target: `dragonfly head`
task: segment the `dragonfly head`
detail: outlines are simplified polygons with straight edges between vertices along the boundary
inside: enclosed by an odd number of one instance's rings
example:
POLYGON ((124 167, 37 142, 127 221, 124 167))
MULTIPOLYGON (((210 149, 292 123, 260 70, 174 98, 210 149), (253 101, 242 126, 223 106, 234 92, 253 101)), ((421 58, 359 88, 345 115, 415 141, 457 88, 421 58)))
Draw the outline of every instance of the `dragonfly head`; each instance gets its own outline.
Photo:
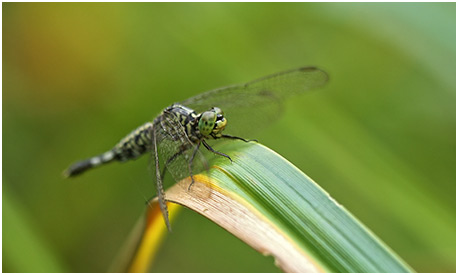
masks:
POLYGON ((198 124, 198 128, 201 134, 205 137, 215 137, 213 138, 221 137, 222 132, 225 128, 227 121, 221 109, 217 107, 213 107, 208 111, 202 113, 199 118, 198 124))

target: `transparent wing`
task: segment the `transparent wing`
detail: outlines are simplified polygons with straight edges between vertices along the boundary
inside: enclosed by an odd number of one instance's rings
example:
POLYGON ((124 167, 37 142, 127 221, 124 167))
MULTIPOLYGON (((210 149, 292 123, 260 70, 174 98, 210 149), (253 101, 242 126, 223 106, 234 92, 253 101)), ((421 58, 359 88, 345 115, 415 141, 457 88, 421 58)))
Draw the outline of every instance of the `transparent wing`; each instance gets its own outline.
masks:
POLYGON ((285 99, 291 96, 305 92, 324 85, 328 79, 328 75, 323 71, 315 67, 304 67, 271 75, 243 84, 235 85, 217 89, 200 94, 180 103, 186 106, 192 108, 199 113, 213 107, 218 107, 222 109, 228 121, 227 134, 237 135, 249 138, 247 134, 251 133, 278 118, 282 112, 282 104, 285 99))
MULTIPOLYGON (((173 113, 162 113, 163 118, 159 123, 158 127, 155 128, 158 146, 158 152, 162 163, 166 166, 169 173, 170 173, 176 182, 191 175, 189 168, 191 158, 196 149, 196 145, 190 141, 183 127, 173 113)), ((191 164, 192 171, 194 175, 202 171, 206 164, 206 160, 198 150, 191 164)))

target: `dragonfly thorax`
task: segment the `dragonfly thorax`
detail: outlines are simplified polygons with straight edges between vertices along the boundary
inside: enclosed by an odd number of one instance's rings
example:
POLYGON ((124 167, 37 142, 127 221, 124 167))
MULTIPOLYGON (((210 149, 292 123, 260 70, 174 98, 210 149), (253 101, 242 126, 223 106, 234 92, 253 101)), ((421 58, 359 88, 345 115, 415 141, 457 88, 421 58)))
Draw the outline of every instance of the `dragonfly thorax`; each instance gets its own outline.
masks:
POLYGON ((222 136, 222 132, 225 128, 227 121, 221 109, 217 107, 213 107, 208 111, 203 112, 197 117, 198 123, 198 129, 200 133, 204 138, 208 138, 212 137, 215 138, 219 138, 222 136))
POLYGON ((159 116, 156 119, 156 123, 159 123, 164 132, 170 133, 173 140, 180 140, 180 130, 175 129, 178 124, 183 128, 183 132, 192 143, 198 143, 203 139, 208 139, 210 138, 217 139, 222 137, 222 132, 225 128, 227 121, 221 109, 216 107, 213 107, 207 111, 200 113, 195 112, 194 110, 181 104, 173 104, 164 110, 164 114, 159 116))

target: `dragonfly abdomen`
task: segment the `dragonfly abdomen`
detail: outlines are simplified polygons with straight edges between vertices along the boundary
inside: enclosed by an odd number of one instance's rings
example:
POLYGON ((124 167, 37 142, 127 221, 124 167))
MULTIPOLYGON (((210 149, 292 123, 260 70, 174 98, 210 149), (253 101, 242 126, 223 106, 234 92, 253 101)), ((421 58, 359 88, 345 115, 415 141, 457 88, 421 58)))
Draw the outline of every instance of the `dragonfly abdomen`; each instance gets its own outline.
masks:
POLYGON ((78 175, 91 168, 93 168, 112 161, 114 160, 115 152, 112 150, 109 151, 104 153, 100 155, 75 163, 68 168, 64 173, 65 177, 70 177, 78 175))
POLYGON ((113 149, 102 154, 76 163, 72 165, 64 172, 65 176, 69 177, 78 175, 87 170, 115 160, 124 161, 137 158, 149 150, 152 147, 151 134, 153 124, 151 122, 147 122, 133 131, 119 142, 113 149))
POLYGON ((135 159, 151 149, 152 145, 152 138, 151 136, 153 124, 154 123, 148 122, 139 127, 133 131, 119 142, 113 149, 115 153, 114 159, 115 158, 120 161, 125 161, 131 159, 135 159))

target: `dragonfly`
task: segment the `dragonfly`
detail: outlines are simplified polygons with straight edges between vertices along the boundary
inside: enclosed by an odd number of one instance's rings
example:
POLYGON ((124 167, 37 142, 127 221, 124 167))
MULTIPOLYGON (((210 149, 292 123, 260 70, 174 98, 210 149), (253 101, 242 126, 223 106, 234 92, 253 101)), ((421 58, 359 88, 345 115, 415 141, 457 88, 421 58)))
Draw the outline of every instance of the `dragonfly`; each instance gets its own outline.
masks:
POLYGON ((280 116, 282 109, 282 103, 289 97, 323 86, 328 80, 328 76, 326 72, 316 67, 309 66, 281 72, 263 77, 250 82, 225 87, 202 93, 181 102, 170 105, 151 121, 143 124, 126 136, 109 151, 75 163, 64 172, 65 177, 74 177, 90 169, 115 161, 123 162, 136 159, 147 152, 151 153, 155 165, 156 183, 156 190, 161 211, 168 229, 171 230, 163 185, 164 176, 167 170, 177 182, 186 177, 191 177, 191 182, 188 188, 188 192, 194 182, 193 174, 209 168, 205 158, 200 150, 201 145, 215 155, 226 158, 232 162, 231 156, 213 149, 207 141, 223 139, 236 140, 244 142, 257 141, 242 138, 257 129, 265 127, 280 116), (222 133, 227 127, 232 135, 222 133))

